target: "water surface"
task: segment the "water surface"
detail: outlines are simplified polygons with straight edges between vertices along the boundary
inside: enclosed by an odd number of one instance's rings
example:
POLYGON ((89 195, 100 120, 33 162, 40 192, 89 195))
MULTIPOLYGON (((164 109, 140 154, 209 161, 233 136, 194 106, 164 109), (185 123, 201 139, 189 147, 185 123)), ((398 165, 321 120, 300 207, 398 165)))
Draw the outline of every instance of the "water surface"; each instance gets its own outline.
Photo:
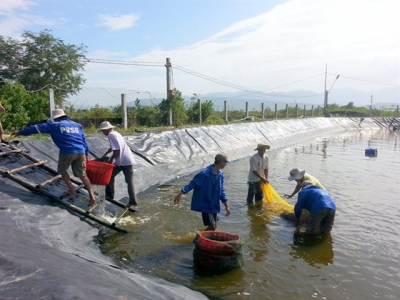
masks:
MULTIPOLYGON (((270 157, 270 183, 280 195, 294 191, 294 183, 287 180, 290 169, 297 167, 303 168, 321 181, 336 202, 337 210, 334 227, 331 234, 321 243, 310 246, 299 246, 292 241, 295 229, 292 223, 258 205, 254 206, 245 206, 247 191, 246 181, 249 165, 249 158, 234 161, 225 168, 226 188, 232 215, 226 218, 221 212, 218 230, 240 234, 244 240, 243 249, 244 267, 217 275, 201 274, 194 269, 192 252, 194 247, 192 241, 196 231, 204 229, 199 213, 190 211, 190 194, 186 195, 178 206, 173 206, 173 199, 183 185, 187 184, 193 176, 179 178, 167 185, 163 185, 140 196, 140 213, 125 218, 126 227, 133 232, 127 235, 112 233, 100 235, 95 239, 103 254, 110 257, 120 266, 139 273, 152 275, 199 291, 213 299, 400 299, 399 278, 400 271, 398 230, 400 223, 399 201, 400 173, 400 152, 397 134, 384 130, 374 131, 351 131, 304 141, 286 148, 275 149, 267 152, 270 157), (365 149, 370 147, 378 149, 378 157, 365 157, 365 149)), ((295 197, 288 202, 295 204, 295 197)))

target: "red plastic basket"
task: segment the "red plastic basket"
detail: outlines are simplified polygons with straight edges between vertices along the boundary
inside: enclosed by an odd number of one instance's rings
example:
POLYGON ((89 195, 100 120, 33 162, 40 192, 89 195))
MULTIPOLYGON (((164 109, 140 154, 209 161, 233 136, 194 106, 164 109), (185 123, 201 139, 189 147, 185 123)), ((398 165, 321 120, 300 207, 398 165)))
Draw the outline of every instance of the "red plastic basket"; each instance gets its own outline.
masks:
POLYGON ((198 249, 205 252, 217 254, 222 254, 226 255, 230 254, 234 254, 241 250, 241 240, 239 235, 218 231, 203 231, 197 233, 197 236, 194 241, 195 244, 198 249))
POLYGON ((112 174, 115 165, 102 162, 92 161, 91 160, 86 162, 86 172, 91 184, 100 185, 107 185, 110 181, 112 174))

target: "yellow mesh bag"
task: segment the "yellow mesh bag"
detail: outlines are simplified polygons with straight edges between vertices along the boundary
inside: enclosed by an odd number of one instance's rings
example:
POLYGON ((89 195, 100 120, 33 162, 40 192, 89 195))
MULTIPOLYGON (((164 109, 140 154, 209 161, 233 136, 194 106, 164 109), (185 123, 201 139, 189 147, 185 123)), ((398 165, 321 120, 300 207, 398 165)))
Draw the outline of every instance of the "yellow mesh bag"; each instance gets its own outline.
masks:
POLYGON ((267 184, 263 183, 262 182, 261 187, 264 193, 264 202, 269 205, 266 207, 271 211, 282 214, 283 213, 294 213, 294 206, 288 203, 288 202, 281 198, 281 197, 275 190, 272 186, 271 184, 267 184))

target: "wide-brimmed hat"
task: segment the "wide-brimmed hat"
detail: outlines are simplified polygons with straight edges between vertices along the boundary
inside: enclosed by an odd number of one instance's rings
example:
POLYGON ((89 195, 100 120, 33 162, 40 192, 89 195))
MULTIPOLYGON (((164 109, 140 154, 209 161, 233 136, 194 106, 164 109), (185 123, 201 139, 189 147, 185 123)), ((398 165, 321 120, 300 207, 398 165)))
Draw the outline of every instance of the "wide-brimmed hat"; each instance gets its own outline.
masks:
POLYGON ((117 127, 112 125, 109 123, 111 122, 105 121, 101 123, 99 129, 98 127, 97 131, 101 131, 111 129, 117 127))
POLYGON ((64 116, 68 116, 64 113, 63 109, 55 109, 51 111, 53 112, 52 113, 51 118, 53 120, 64 116))
POLYGON ((218 153, 215 157, 215 162, 216 164, 222 162, 228 162, 228 158, 226 154, 222 153, 218 153))
POLYGON ((267 144, 263 143, 259 143, 257 146, 257 148, 253 150, 257 150, 270 149, 270 146, 267 144))
POLYGON ((290 177, 289 175, 288 180, 299 180, 303 178, 305 173, 305 170, 302 170, 298 168, 295 168, 290 171, 290 177))

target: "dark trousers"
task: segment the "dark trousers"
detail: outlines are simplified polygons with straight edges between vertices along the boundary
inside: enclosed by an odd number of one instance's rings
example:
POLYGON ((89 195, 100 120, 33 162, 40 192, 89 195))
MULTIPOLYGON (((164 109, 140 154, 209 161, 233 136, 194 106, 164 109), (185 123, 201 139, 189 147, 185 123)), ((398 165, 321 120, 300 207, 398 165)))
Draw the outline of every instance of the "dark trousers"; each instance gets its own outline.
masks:
POLYGON ((122 171, 124 175, 125 179, 126 184, 127 182, 128 193, 130 201, 129 202, 130 205, 137 205, 137 201, 135 192, 134 179, 134 173, 132 165, 128 165, 130 166, 115 166, 111 179, 105 190, 106 198, 114 199, 114 193, 115 177, 122 171))
POLYGON ((319 210, 311 215, 308 220, 306 232, 310 234, 325 234, 329 233, 332 229, 334 221, 335 215, 335 210, 333 210, 329 208, 326 208, 319 210))
POLYGON ((263 192, 261 188, 261 181, 257 182, 248 182, 249 188, 248 186, 247 204, 252 204, 253 202, 254 197, 255 197, 255 201, 260 201, 262 200, 264 196, 263 192))

